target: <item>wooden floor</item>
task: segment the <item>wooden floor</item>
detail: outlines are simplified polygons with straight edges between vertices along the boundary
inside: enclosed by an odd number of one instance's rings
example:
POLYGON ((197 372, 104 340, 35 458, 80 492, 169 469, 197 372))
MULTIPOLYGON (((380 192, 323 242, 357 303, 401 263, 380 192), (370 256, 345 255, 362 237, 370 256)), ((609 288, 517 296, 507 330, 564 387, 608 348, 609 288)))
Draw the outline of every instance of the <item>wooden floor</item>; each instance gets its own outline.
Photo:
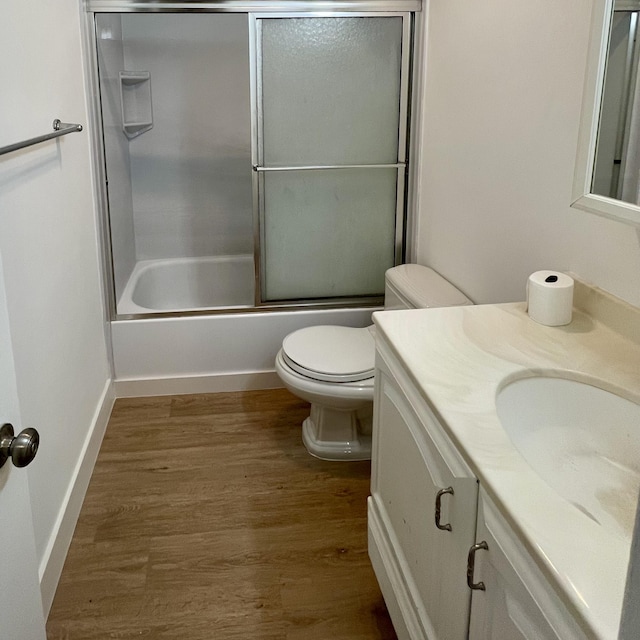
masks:
POLYGON ((396 639, 366 552, 366 499, 369 489, 370 463, 327 463, 311 457, 302 446, 300 424, 309 406, 283 390, 117 400, 78 523, 47 625, 48 640, 73 640, 146 638, 177 639, 349 640, 396 639))

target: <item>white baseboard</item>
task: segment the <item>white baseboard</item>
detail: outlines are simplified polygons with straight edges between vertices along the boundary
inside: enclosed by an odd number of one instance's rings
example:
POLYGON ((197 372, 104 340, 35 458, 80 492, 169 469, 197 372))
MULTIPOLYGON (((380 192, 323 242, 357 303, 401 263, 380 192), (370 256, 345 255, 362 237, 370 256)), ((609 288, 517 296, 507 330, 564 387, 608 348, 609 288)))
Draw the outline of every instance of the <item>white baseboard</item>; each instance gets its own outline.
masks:
POLYGON ((45 618, 48 616, 80 512, 115 399, 114 387, 112 381, 108 380, 99 401, 79 458, 48 543, 39 568, 41 593, 45 618))
POLYGON ((283 384, 275 371, 263 371, 259 372, 207 375, 136 379, 119 379, 114 381, 115 392, 116 398, 188 394, 225 392, 282 388, 283 384))

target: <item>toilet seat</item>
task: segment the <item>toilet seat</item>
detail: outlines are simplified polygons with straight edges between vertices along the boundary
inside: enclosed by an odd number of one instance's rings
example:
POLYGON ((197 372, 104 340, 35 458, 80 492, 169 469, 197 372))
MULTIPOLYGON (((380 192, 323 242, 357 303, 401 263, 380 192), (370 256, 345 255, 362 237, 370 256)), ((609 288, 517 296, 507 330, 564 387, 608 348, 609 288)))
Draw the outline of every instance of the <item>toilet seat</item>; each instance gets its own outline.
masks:
POLYGON ((289 367, 300 375, 324 382, 342 383, 357 382, 374 377, 375 344, 371 328, 357 328, 328 325, 320 325, 298 330, 288 335, 283 341, 282 350, 283 359, 289 367))

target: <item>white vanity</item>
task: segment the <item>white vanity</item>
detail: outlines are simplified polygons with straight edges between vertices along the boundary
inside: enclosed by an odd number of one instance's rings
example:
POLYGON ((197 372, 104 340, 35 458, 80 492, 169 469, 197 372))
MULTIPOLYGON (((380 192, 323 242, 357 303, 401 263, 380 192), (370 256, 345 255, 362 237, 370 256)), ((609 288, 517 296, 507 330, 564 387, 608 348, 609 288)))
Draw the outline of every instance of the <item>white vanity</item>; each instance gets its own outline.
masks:
POLYGON ((640 476, 640 441, 629 426, 620 428, 619 420, 634 421, 640 400, 640 311, 577 282, 573 323, 564 327, 544 327, 527 317, 525 303, 378 313, 374 315, 377 328, 377 357, 371 497, 369 501, 369 553, 399 638, 438 640, 560 640, 617 638, 640 476), (562 438, 549 441, 549 459, 537 440, 518 433, 517 406, 533 393, 526 415, 539 414, 523 426, 535 435, 537 421, 548 420, 557 434, 557 420, 571 420, 544 407, 569 404, 578 427, 562 438), (579 395, 593 391, 623 403, 622 412, 600 440, 591 437, 590 421, 602 420, 579 395), (533 391, 516 381, 543 378, 533 391), (611 464, 612 472, 594 473, 599 464, 611 464), (495 399, 500 395, 504 406, 499 417, 495 399))

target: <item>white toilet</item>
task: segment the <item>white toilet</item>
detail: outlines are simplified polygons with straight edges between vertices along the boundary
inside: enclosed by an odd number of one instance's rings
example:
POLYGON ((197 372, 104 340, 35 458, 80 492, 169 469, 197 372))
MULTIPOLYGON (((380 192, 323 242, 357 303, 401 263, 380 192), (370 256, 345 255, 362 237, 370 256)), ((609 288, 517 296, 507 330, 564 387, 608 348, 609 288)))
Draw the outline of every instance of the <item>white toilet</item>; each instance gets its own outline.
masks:
MULTIPOLYGON (((309 453, 324 460, 363 460, 371 458, 371 431, 373 403, 375 346, 374 327, 358 328, 339 326, 314 326, 298 330, 286 336, 275 362, 276 371, 286 387, 295 395, 311 403, 311 412, 302 425, 304 443, 309 453)), ((388 269, 385 279, 385 310, 439 307, 473 304, 467 297, 432 269, 417 264, 407 264, 388 269)))

